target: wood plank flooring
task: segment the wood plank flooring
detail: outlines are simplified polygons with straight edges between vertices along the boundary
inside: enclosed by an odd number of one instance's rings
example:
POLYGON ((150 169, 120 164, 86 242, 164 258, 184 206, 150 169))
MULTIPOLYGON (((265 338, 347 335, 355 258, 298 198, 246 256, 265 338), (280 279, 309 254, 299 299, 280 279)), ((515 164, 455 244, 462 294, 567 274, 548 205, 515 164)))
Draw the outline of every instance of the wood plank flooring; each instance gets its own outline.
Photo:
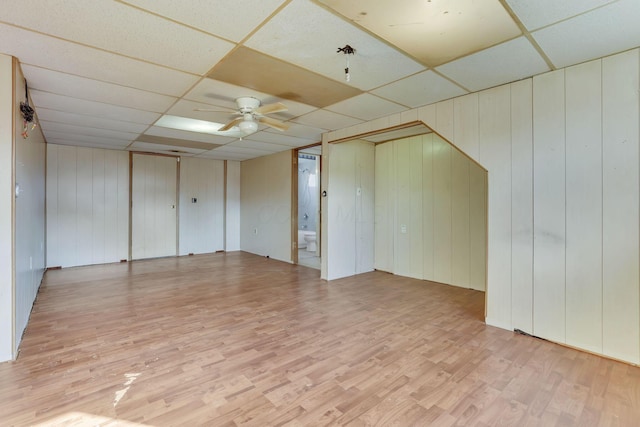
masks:
POLYGON ((634 367, 485 325, 482 320, 484 293, 375 272, 332 282, 321 281, 317 270, 237 252, 47 271, 16 362, 0 364, 0 425, 209 426, 318 426, 322 425, 441 426, 459 425, 472 426, 640 426, 640 368, 634 367))

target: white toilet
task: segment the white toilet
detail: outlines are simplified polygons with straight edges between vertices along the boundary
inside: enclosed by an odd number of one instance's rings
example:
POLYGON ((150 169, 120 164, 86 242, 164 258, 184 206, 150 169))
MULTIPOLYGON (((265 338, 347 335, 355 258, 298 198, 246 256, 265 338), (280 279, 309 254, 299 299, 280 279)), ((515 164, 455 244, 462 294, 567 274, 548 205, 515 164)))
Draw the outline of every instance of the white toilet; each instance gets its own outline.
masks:
POLYGON ((309 231, 304 233, 304 239, 306 243, 306 251, 309 252, 315 252, 317 251, 316 238, 316 233, 312 231, 309 231))

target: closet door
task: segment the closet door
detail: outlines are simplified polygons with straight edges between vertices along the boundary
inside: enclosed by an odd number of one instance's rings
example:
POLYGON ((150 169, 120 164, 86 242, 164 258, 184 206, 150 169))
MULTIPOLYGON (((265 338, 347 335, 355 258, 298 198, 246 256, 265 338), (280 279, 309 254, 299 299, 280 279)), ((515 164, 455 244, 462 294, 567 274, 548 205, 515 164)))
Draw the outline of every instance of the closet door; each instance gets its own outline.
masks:
POLYGON ((178 158, 162 156, 134 154, 132 169, 132 259, 142 259, 177 255, 177 191, 177 162, 178 158))

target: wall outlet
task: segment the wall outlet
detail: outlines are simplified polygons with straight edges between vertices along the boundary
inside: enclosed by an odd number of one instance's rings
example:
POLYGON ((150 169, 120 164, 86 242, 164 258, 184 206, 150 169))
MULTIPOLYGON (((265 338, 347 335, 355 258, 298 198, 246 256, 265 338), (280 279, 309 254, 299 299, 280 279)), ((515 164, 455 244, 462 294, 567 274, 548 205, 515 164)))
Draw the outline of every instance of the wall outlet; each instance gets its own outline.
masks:
POLYGON ((400 229, 400 230, 402 234, 406 234, 407 232, 407 226, 405 224, 401 224, 400 229))

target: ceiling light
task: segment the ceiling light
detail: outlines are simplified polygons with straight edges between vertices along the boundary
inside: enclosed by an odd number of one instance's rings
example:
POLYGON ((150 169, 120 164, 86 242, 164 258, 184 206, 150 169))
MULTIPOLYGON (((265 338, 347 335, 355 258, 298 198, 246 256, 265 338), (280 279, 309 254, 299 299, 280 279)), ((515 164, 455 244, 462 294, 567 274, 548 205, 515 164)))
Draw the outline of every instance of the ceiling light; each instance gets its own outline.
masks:
POLYGON ((252 120, 244 120, 238 124, 239 129, 246 135, 254 133, 258 130, 258 123, 252 120))

